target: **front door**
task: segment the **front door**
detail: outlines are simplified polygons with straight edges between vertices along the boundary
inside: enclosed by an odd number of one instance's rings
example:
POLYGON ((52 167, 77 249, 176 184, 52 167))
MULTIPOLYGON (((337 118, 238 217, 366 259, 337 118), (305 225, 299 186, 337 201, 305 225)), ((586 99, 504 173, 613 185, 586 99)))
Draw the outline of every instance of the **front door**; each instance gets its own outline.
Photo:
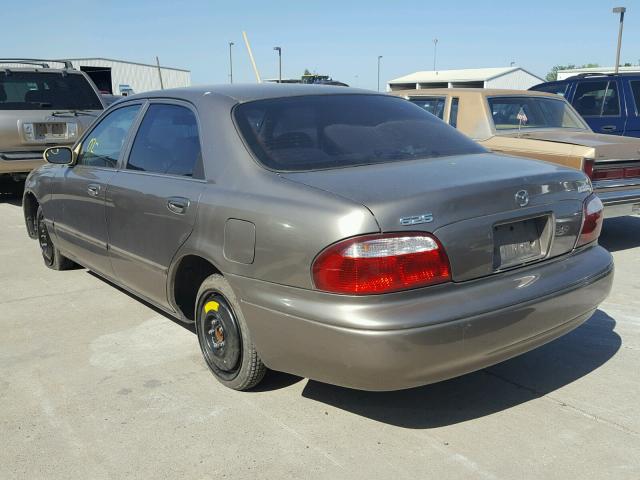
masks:
POLYGON ((166 285, 169 266, 179 248, 189 236, 194 226, 199 198, 205 184, 204 179, 196 113, 187 105, 178 102, 160 103, 152 102, 148 106, 134 140, 124 169, 120 170, 112 177, 107 193, 106 212, 110 254, 117 279, 148 300, 168 307, 166 285))
POLYGON ((105 194, 107 185, 116 172, 117 165, 132 126, 141 107, 138 103, 120 108, 107 115, 86 135, 82 143, 76 164, 65 169, 60 184, 59 200, 62 207, 59 218, 56 218, 55 231, 62 250, 69 252, 71 256, 87 267, 108 276, 113 274, 107 250, 107 232, 105 220, 105 194))
POLYGON ((584 118, 595 133, 623 135, 625 127, 626 116, 624 110, 624 104, 620 82, 615 79, 600 79, 577 82, 572 103, 574 107, 584 118))

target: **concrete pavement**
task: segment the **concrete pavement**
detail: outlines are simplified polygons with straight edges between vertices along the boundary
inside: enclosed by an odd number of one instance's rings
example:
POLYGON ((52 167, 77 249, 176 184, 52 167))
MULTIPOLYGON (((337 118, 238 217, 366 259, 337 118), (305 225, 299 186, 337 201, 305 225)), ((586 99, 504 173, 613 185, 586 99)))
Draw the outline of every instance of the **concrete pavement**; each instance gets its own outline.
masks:
POLYGON ((350 390, 273 372, 256 392, 234 392, 219 385, 205 367, 193 332, 83 269, 57 273, 44 267, 36 242, 27 239, 17 198, 0 197, 0 405, 0 479, 206 478, 403 479, 640 479, 640 217, 607 220, 601 243, 613 250, 617 269, 613 293, 593 318, 573 332, 537 350, 491 368, 442 383, 401 392, 371 393, 350 390))

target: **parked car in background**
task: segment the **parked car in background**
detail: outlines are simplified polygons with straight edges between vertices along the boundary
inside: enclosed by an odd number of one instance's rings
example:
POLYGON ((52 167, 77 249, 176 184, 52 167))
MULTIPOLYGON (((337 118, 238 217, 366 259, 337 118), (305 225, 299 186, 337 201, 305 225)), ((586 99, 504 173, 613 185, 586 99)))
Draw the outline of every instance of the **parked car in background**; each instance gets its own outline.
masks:
POLYGON ((97 89, 86 74, 73 68, 70 62, 27 59, 0 59, 0 177, 10 177, 16 180, 23 180, 31 170, 43 164, 42 156, 46 147, 58 145, 71 145, 77 141, 87 127, 104 108, 97 89), (64 66, 60 68, 51 68, 56 63, 64 66))
POLYGON ((103 102, 105 106, 109 106, 114 103, 126 97, 119 95, 115 95, 107 93, 101 93, 101 97, 103 102))
POLYGON ((590 73, 577 75, 564 80, 544 83, 531 87, 531 90, 557 94, 565 97, 583 117, 592 129, 596 132, 608 134, 640 137, 640 73, 606 74, 590 73))
POLYGON ((584 171, 592 180, 594 189, 605 205, 605 216, 612 217, 640 213, 640 139, 594 133, 579 115, 564 98, 553 94, 531 91, 461 88, 457 89, 429 89, 393 92, 439 117, 484 146, 496 152, 544 160, 584 171))
POLYGON ((267 367, 331 383, 367 390, 394 390, 434 382, 476 370, 530 350, 568 332, 589 318, 611 288, 613 272, 612 256, 596 243, 602 224, 602 205, 584 173, 546 163, 493 154, 437 119, 397 97, 323 85, 262 84, 189 88, 139 94, 111 105, 74 147, 49 148, 44 155, 50 163, 29 174, 23 202, 28 234, 39 241, 45 265, 59 270, 78 262, 183 321, 195 324, 202 353, 213 374, 227 387, 242 390, 258 384, 267 367))

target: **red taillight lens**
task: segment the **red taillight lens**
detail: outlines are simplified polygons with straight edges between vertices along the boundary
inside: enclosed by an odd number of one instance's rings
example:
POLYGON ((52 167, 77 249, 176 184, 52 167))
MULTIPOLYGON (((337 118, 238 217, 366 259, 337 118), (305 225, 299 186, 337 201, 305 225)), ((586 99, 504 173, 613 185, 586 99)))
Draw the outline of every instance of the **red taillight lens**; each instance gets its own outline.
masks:
POLYGON ((615 179, 620 179, 624 177, 624 169, 620 168, 616 168, 612 169, 598 169, 593 171, 592 180, 615 179))
POLYGON ((603 205, 600 199, 595 194, 591 194, 584 202, 583 207, 583 222, 580 235, 576 246, 578 247, 596 241, 601 232, 604 217, 603 214, 603 205))
POLYGON ((640 167, 629 167, 624 169, 624 177, 626 178, 630 178, 639 177, 640 175, 640 167))
POLYGON ((593 178, 594 160, 592 159, 585 159, 587 158, 583 159, 583 170, 586 175, 590 178, 593 178))
POLYGON ((449 260, 440 242, 432 235, 425 233, 394 233, 356 237, 339 242, 327 248, 316 259, 312 268, 314 283, 317 288, 329 292, 345 294, 371 294, 386 293, 442 283, 451 280, 449 260))

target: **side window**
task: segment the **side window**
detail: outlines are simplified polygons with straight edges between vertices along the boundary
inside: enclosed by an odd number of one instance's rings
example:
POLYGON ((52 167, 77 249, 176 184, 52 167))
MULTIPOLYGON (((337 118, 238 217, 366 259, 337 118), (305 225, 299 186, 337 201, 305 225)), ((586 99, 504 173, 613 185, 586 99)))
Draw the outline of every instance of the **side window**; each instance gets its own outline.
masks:
POLYGON ((99 167, 115 168, 120 154, 129 131, 140 109, 140 105, 131 105, 116 110, 107 115, 90 133, 83 142, 82 147, 77 163, 79 165, 99 167))
POLYGON ((409 101, 422 108, 428 112, 436 116, 441 119, 445 118, 444 117, 445 97, 416 97, 409 99, 409 101))
POLYGON ((459 102, 459 97, 454 97, 451 99, 451 103, 449 119, 449 123, 452 127, 457 128, 457 121, 459 102))
POLYGON ((605 81, 585 82, 578 83, 574 97, 573 104, 577 111, 584 116, 620 116, 620 105, 617 85, 617 81, 605 81))
POLYGON ((635 80, 637 81, 632 81, 631 80, 630 85, 634 100, 636 116, 640 115, 640 81, 635 80))
POLYGON ((135 138, 127 164, 127 169, 141 171, 190 177, 200 177, 201 153, 197 121, 193 112, 188 108, 176 105, 162 104, 151 104, 146 113, 135 138))

